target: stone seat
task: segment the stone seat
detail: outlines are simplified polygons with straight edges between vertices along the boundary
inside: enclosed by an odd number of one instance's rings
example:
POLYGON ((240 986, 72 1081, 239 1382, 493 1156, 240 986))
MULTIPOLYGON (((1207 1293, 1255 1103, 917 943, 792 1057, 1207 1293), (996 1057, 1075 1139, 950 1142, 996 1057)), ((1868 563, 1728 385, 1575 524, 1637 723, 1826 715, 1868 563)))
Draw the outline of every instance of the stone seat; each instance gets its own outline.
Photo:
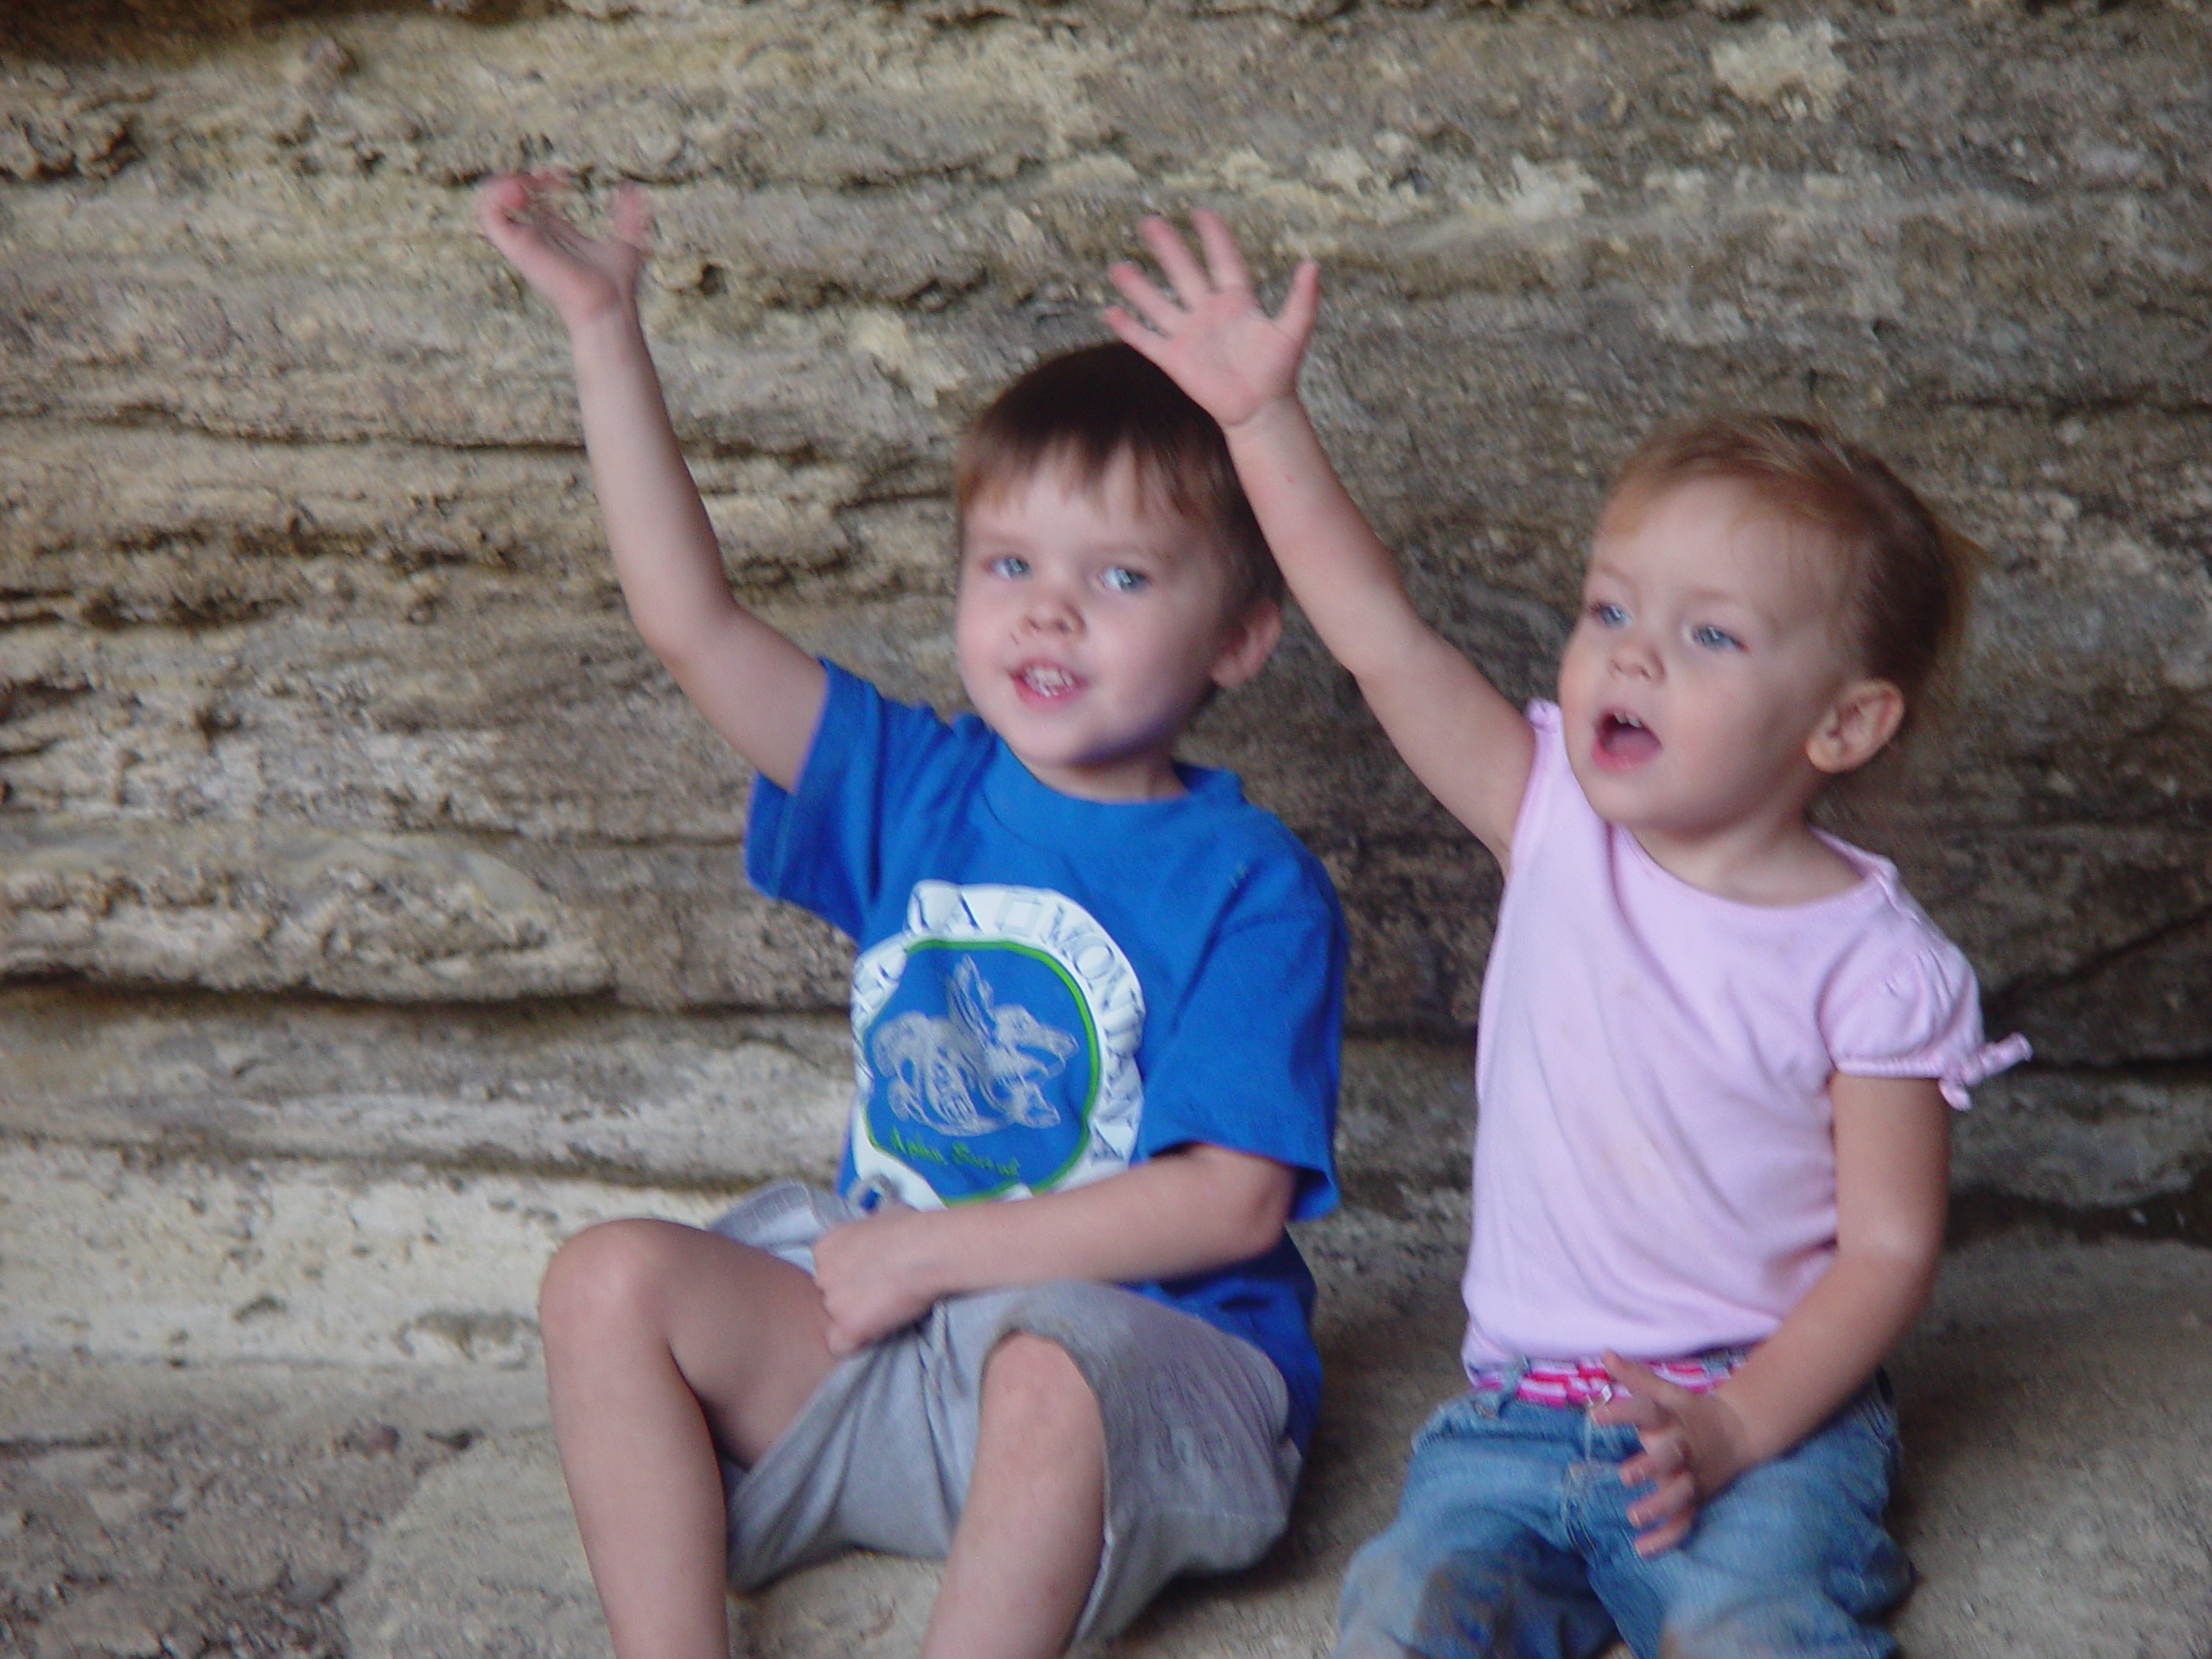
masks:
MULTIPOLYGON (((608 1650, 568 1512, 534 1370, 124 1364, 50 1360, 14 1369, 0 1428, 0 1650, 46 1659, 77 1655, 318 1655, 354 1659, 601 1659, 608 1650)), ((2212 1637, 2212 1253, 2174 1244, 2081 1244, 2014 1236, 1975 1243, 1949 1261, 1936 1302, 1896 1358, 1911 1464, 1896 1520, 1924 1576, 1896 1627, 1915 1655, 2202 1659, 2212 1637)), ((1452 1219, 1351 1215, 1308 1233, 1323 1281, 1330 1400, 1291 1534, 1253 1570, 1173 1589, 1109 1651, 1122 1659, 1324 1654, 1344 1560, 1389 1514, 1409 1433, 1453 1384, 1452 1219)), ((857 1554, 790 1579, 737 1608, 735 1650, 768 1659, 875 1659, 913 1652, 936 1580, 931 1565, 857 1554)))

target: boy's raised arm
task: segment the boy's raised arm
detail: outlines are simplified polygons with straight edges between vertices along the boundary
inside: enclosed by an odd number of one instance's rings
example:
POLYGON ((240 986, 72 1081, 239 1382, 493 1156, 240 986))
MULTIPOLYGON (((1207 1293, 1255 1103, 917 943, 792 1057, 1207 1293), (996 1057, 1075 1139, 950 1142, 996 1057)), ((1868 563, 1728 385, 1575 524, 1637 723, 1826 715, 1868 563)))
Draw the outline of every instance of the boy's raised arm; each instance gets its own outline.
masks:
POLYGON ((554 307, 569 331, 588 458, 607 537, 632 617, 645 641, 714 727, 761 773, 785 789, 795 785, 820 715, 827 679, 819 663, 736 601, 724 575, 715 537, 676 439, 637 312, 636 290, 646 232, 645 206, 632 187, 617 194, 611 236, 594 239, 578 231, 552 203, 561 182, 551 175, 494 177, 478 194, 477 226, 531 287, 554 307))
POLYGON ((1394 561, 1340 483, 1295 392, 1295 374, 1318 309, 1319 273, 1311 260, 1300 264, 1281 315, 1271 320, 1261 308, 1242 258, 1219 216, 1200 209, 1192 216, 1207 258, 1203 267, 1169 225, 1152 218, 1140 228, 1174 290, 1171 298, 1130 264, 1116 265, 1109 275, 1137 315, 1113 307, 1105 315, 1114 332, 1166 372, 1223 426, 1246 493, 1293 592, 1330 652, 1350 670, 1402 757, 1442 804, 1504 863, 1533 757, 1533 737, 1525 718, 1455 649, 1417 615, 1394 561))

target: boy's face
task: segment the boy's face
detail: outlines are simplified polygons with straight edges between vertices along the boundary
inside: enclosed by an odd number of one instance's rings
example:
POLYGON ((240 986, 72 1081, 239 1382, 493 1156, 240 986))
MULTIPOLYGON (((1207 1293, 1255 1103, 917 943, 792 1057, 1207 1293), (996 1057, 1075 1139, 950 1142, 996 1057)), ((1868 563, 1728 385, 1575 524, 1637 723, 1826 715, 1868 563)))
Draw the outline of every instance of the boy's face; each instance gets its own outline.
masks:
POLYGON ((1131 464, 1117 461, 1094 493, 1063 467, 1049 464, 971 502, 963 527, 955 639, 963 681, 975 709, 1039 779, 1066 794, 1098 800, 1147 799, 1182 792, 1171 760, 1173 745, 1211 687, 1236 685, 1259 671, 1280 632, 1280 612, 1270 603, 1228 616, 1231 578, 1226 560, 1205 531, 1141 494, 1131 464))
POLYGON ((1816 533, 1760 507, 1730 481, 1700 480, 1675 486, 1601 523, 1586 579, 1582 612, 1562 658, 1558 690, 1571 765, 1592 805, 1605 819, 1630 830, 1665 863, 1662 847, 1772 829, 1800 816, 1825 775, 1809 747, 1859 672, 1837 621, 1844 594, 1836 561, 1816 533))

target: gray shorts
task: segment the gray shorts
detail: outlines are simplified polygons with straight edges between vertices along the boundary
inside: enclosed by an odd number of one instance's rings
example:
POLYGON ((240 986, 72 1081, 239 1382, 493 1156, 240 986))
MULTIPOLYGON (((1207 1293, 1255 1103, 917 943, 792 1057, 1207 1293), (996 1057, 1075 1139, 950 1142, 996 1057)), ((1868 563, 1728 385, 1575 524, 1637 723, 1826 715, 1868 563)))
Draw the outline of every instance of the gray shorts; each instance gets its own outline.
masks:
MULTIPOLYGON (((839 1362, 753 1467, 724 1464, 732 1583, 741 1592, 851 1547, 937 1559, 947 1553, 973 1468, 982 1368, 1000 1340, 1018 1332, 1049 1338, 1073 1357, 1098 1401, 1105 1431, 1106 1486, 1103 1555, 1074 1638, 1103 1638, 1119 1630, 1177 1573, 1231 1569, 1256 1560, 1284 1528, 1301 1457, 1284 1432, 1288 1394, 1278 1368, 1255 1346, 1163 1304, 1111 1285, 1065 1281, 946 1298, 915 1325, 839 1362)), ((713 1224, 712 1230, 811 1269, 812 1241, 854 1212, 836 1196, 788 1180, 764 1187, 713 1224)))

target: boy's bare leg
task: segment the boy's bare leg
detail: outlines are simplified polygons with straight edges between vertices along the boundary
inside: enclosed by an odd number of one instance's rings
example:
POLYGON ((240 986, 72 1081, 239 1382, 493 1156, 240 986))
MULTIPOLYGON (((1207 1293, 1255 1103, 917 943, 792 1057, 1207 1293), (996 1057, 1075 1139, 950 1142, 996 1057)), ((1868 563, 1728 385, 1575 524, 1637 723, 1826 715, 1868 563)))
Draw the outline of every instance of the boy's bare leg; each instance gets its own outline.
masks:
POLYGON ((586 1552, 619 1659, 728 1659, 725 1515, 716 1446, 744 1463, 758 1459, 835 1363, 824 1343, 827 1319, 811 1278, 791 1264, 718 1236, 671 1223, 632 1219, 594 1226, 564 1244, 546 1273, 539 1307, 556 1442, 586 1552))
POLYGON ((1096 1397, 1075 1363, 1058 1344, 1020 1333, 1002 1341, 985 1363, 976 1452, 966 1503, 955 1534, 923 1649, 924 1659, 1043 1659, 1063 1651, 1096 1577, 1103 1542, 1104 1432, 1096 1397))

